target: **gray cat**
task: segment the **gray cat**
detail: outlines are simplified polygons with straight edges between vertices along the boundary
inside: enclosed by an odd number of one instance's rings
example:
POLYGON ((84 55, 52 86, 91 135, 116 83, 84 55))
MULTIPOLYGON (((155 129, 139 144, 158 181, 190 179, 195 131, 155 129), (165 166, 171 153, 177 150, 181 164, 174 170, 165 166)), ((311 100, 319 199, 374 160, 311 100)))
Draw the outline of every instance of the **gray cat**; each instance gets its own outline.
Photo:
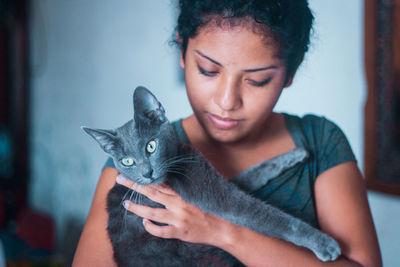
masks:
MULTIPOLYGON (((114 130, 101 130, 81 127, 98 142, 103 150, 112 157, 116 168, 127 178, 140 185, 159 184, 164 182, 177 192, 184 200, 198 207, 204 211, 215 215, 237 225, 241 225, 263 234, 282 239, 312 250, 321 261, 335 260, 341 253, 340 248, 334 239, 296 218, 246 193, 243 189, 219 175, 200 153, 189 145, 180 143, 172 126, 166 118, 164 109, 153 94, 144 87, 137 87, 134 93, 134 119, 114 130)), ((109 214, 108 231, 114 250, 114 258, 119 266, 236 266, 241 264, 227 253, 213 246, 189 243, 174 239, 162 239, 148 234, 144 229, 141 218, 123 208, 122 203, 126 199, 140 200, 141 204, 154 207, 163 207, 134 191, 116 183, 107 196, 107 210, 109 214)), ((276 169, 282 168, 294 159, 295 152, 279 158, 276 169)))

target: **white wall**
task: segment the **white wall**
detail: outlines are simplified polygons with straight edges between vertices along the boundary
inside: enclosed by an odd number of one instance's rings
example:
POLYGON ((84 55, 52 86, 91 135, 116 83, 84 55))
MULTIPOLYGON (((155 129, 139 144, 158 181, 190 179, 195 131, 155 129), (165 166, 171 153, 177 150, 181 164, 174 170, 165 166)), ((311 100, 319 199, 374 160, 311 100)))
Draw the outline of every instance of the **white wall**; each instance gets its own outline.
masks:
MULTIPOLYGON (((31 22, 32 88, 32 178, 30 196, 30 203, 37 209, 52 215, 56 219, 59 246, 76 242, 76 236, 71 237, 71 231, 78 232, 86 217, 100 171, 106 157, 94 142, 79 129, 81 125, 102 128, 115 128, 132 117, 131 95, 133 88, 140 84, 147 86, 154 91, 163 103, 171 120, 191 114, 182 83, 179 79, 179 69, 176 49, 168 45, 174 26, 173 0, 132 1, 128 0, 111 1, 105 0, 33 0, 31 22)), ((336 122, 347 135, 361 167, 363 162, 363 110, 366 94, 363 66, 363 0, 343 0, 329 1, 311 0, 311 5, 317 18, 313 43, 305 63, 299 71, 293 86, 286 89, 276 109, 297 114, 314 113, 326 116, 336 122)), ((396 254, 400 249, 400 229, 398 225, 400 218, 400 199, 375 193, 368 193, 381 245, 385 266, 400 266, 400 260, 396 254)))

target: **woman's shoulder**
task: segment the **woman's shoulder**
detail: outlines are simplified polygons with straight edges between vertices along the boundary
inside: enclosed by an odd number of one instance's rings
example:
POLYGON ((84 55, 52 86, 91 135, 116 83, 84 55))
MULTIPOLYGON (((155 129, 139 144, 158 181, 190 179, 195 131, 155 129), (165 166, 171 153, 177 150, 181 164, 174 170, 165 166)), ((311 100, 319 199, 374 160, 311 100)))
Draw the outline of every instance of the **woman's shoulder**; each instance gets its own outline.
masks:
POLYGON ((292 114, 285 113, 281 113, 285 116, 285 121, 293 124, 297 124, 297 127, 302 126, 300 127, 318 128, 326 126, 332 128, 339 128, 333 121, 323 116, 309 113, 301 116, 292 114))
POLYGON ((340 127, 333 121, 323 116, 312 114, 306 114, 302 116, 284 113, 286 123, 289 131, 293 135, 300 135, 300 136, 308 139, 313 138, 317 138, 322 141, 321 136, 324 139, 328 139, 334 135, 341 135, 345 138, 344 134, 340 127))
POLYGON ((295 141, 297 147, 305 147, 312 156, 315 162, 317 162, 319 173, 329 168, 344 162, 356 160, 350 144, 343 131, 332 121, 325 117, 312 114, 307 114, 301 117, 300 116, 285 114, 287 126, 295 141))

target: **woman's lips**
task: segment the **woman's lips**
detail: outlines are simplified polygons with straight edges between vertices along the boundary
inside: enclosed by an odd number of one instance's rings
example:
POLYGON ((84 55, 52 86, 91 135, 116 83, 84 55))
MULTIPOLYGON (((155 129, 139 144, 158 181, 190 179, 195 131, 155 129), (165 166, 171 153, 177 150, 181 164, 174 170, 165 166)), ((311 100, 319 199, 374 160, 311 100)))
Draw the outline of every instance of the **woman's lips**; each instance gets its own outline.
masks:
POLYGON ((241 120, 236 120, 228 118, 223 118, 219 116, 208 113, 207 114, 211 121, 217 128, 227 130, 235 127, 239 124, 241 120))

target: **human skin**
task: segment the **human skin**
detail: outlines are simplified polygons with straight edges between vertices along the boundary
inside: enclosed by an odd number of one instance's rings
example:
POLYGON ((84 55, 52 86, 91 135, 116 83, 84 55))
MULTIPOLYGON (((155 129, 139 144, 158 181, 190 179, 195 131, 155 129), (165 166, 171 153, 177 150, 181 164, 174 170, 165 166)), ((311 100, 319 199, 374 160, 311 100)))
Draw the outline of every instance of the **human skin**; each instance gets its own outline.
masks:
MULTIPOLYGON (((266 41, 243 25, 232 28, 203 28, 196 37, 189 40, 185 58, 180 61, 185 71, 187 93, 195 114, 183 120, 183 127, 191 142, 213 165, 220 173, 229 178, 262 161, 287 152, 295 147, 281 115, 271 112, 284 87, 291 83, 286 83, 286 72, 285 65, 277 56, 277 45, 266 41), (267 66, 267 70, 253 71, 267 66)), ((177 238, 188 242, 210 244, 227 251, 248 266, 299 266, 350 266, 381 266, 380 254, 375 231, 366 197, 366 191, 362 177, 355 162, 347 162, 329 169, 318 176, 314 188, 317 215, 320 228, 338 241, 342 249, 342 256, 334 262, 320 262, 310 251, 281 240, 262 235, 244 227, 232 224, 213 215, 205 213, 198 208, 184 201, 168 187, 162 185, 139 187, 137 191, 164 205, 169 209, 156 209, 131 203, 126 208, 144 219, 146 230, 151 234, 164 238, 177 238), (169 224, 165 226, 154 225, 150 220, 169 224)), ((89 215, 74 258, 73 266, 110 266, 115 265, 112 258, 112 248, 105 228, 108 216, 105 209, 106 197, 109 190, 114 184, 118 173, 115 169, 106 168, 100 179, 89 215)), ((121 182, 118 178, 117 182, 129 187, 134 186, 130 181, 121 182)))

